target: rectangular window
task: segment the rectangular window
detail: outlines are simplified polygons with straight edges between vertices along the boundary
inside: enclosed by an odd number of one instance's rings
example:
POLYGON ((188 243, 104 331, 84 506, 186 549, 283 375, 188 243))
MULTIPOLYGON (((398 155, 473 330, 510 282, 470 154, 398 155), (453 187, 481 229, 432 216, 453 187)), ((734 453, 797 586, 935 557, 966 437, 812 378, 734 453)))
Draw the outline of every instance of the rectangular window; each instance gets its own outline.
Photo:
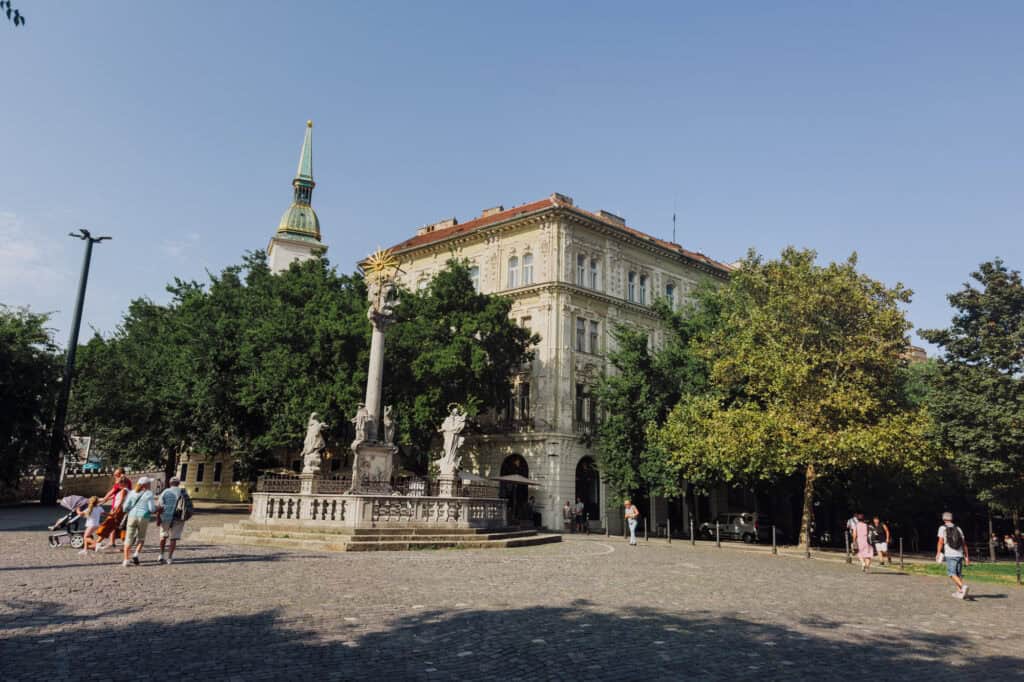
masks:
POLYGON ((205 473, 205 464, 200 462, 197 466, 196 477, 195 481, 198 483, 203 482, 205 473))
POLYGON ((587 415, 586 404, 586 388, 584 384, 576 384, 575 416, 576 422, 581 424, 585 422, 585 416, 587 415))
POLYGON ((576 325, 576 342, 575 347, 577 352, 586 352, 586 320, 583 318, 577 318, 576 325))
POLYGON ((240 465, 236 462, 232 466, 232 473, 231 471, 232 482, 239 482, 241 479, 240 465))
POLYGON ((631 271, 628 273, 627 296, 627 300, 631 302, 635 302, 636 298, 636 273, 631 271))
POLYGON ((587 422, 592 425, 597 425, 597 403, 595 398, 591 396, 588 396, 587 401, 587 422))
POLYGON ((186 481, 188 472, 188 463, 182 463, 180 473, 179 480, 183 483, 186 481))
POLYGON ((526 420, 530 418, 530 384, 527 382, 521 382, 518 386, 518 401, 519 419, 526 420))
POLYGON ((599 353, 599 323, 596 321, 590 321, 590 329, 589 352, 596 354, 599 353))
POLYGON ((528 331, 532 331, 532 317, 528 316, 523 316, 525 317, 520 318, 519 326, 524 329, 528 331))
POLYGON ((671 309, 675 309, 675 285, 670 283, 666 285, 665 295, 669 305, 671 309))
POLYGON ((518 285, 519 258, 515 256, 511 256, 508 261, 507 276, 507 288, 516 288, 518 285))
POLYGON ((533 261, 532 254, 526 254, 523 256, 522 279, 522 285, 528 285, 533 283, 533 261))
POLYGON ((585 286, 585 269, 586 259, 584 255, 577 255, 577 261, 576 284, 580 286, 585 286))
POLYGON ((647 300, 647 284, 648 280, 647 276, 640 276, 639 303, 642 304, 646 304, 647 300))
POLYGON ((221 482, 222 476, 222 467, 223 469, 222 463, 218 462, 214 464, 213 482, 221 482))
POLYGON ((474 290, 479 293, 480 291, 480 270, 479 266, 472 266, 470 269, 470 276, 474 290))
POLYGON ((597 259, 590 259, 590 287, 595 290, 599 289, 598 282, 598 263, 597 259))

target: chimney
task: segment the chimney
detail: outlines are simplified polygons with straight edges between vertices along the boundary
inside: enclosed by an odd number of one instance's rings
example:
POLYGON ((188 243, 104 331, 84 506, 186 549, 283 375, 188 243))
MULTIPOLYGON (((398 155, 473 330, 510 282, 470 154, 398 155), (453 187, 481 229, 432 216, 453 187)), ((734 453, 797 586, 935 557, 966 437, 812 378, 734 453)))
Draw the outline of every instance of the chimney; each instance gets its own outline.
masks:
POLYGON ((504 206, 499 205, 494 207, 484 209, 481 214, 481 217, 486 217, 505 211, 504 206))
POLYGON ((605 210, 599 210, 598 215, 604 219, 622 226, 625 227, 626 223, 625 219, 615 214, 605 210))
POLYGON ((556 192, 551 194, 550 197, 552 201, 570 206, 574 205, 573 199, 567 195, 561 194, 556 192))
POLYGON ((419 228, 416 233, 419 236, 433 232, 436 230, 443 229, 456 226, 459 223, 455 217, 450 218, 431 224, 419 228))

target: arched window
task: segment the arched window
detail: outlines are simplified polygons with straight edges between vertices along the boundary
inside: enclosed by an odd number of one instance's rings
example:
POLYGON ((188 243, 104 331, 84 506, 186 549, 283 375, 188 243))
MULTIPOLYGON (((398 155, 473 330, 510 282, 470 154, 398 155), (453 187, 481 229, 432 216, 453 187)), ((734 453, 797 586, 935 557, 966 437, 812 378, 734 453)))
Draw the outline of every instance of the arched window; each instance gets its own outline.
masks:
POLYGON ((511 256, 508 261, 507 282, 507 288, 514 288, 518 286, 518 278, 519 260, 517 256, 511 256))
POLYGON ((627 300, 633 303, 636 299, 636 272, 630 271, 628 274, 627 300))
POLYGON ((533 283, 533 255, 528 253, 523 255, 522 266, 522 285, 528 285, 533 283))
POLYGON ((671 283, 666 285, 665 295, 668 301, 670 308, 675 309, 675 285, 671 283))
POLYGON ((585 286, 585 277, 586 257, 582 254, 577 256, 576 279, 576 284, 579 286, 585 286))
POLYGON ((480 292, 480 270, 479 266, 472 266, 469 272, 473 287, 476 292, 480 292))
POLYGON ((648 277, 643 274, 640 278, 639 301, 640 304, 646 304, 647 300, 647 289, 648 277))

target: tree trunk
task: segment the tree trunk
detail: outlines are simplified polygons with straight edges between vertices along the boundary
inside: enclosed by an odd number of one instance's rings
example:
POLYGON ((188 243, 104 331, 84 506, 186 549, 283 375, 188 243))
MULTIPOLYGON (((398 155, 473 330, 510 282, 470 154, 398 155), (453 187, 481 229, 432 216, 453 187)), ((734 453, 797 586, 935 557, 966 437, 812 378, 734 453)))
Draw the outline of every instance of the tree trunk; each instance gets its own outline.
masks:
POLYGON ((799 539, 799 547, 805 550, 810 547, 811 539, 811 527, 813 512, 814 485, 816 477, 816 471, 812 462, 806 466, 803 506, 799 539))
POLYGON ((170 479, 176 476, 177 462, 177 454, 174 448, 168 448, 164 465, 165 481, 165 486, 169 486, 170 479))
POLYGON ((1011 511, 1013 523, 1015 541, 1019 543, 1021 538, 1020 523, 1020 516, 1019 509, 1015 508, 1011 511))
POLYGON ((995 549, 995 541, 993 535, 993 530, 992 511, 990 506, 988 512, 988 544, 990 559, 993 564, 996 560, 995 549))

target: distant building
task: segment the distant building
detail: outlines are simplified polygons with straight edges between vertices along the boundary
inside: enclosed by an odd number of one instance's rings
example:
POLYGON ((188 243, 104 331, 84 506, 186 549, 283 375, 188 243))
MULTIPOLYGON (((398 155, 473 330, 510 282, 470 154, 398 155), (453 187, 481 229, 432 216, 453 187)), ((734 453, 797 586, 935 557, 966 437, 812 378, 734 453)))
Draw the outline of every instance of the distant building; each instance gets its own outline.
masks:
POLYGON ((414 236, 392 248, 403 261, 401 279, 410 288, 423 288, 452 256, 469 259, 474 286, 483 293, 499 293, 513 299, 511 318, 542 336, 534 361, 515 376, 506 408, 482 420, 486 433, 468 440, 463 468, 485 476, 520 474, 541 483, 538 488, 512 487, 506 492, 517 499, 516 509, 524 510, 527 496, 534 496, 544 525, 555 529, 562 526, 561 508, 566 500, 583 499, 590 518, 600 523, 620 521, 618 510, 607 520, 607 493, 598 473, 591 440, 600 414, 591 392, 602 375, 610 370, 606 360, 616 323, 647 331, 653 345, 661 345, 664 333, 650 305, 658 298, 667 298, 674 306, 683 303, 702 280, 724 280, 732 268, 706 256, 630 228, 624 219, 607 211, 590 212, 577 207, 569 196, 555 193, 544 199, 510 209, 498 206, 484 210, 480 216, 461 225, 454 217, 419 228, 414 236))
POLYGON ((275 234, 271 239, 267 249, 269 268, 275 273, 287 270, 291 263, 297 260, 307 260, 314 257, 318 251, 324 251, 327 247, 322 242, 318 216, 311 205, 312 192, 316 184, 313 179, 312 144, 312 121, 307 121, 307 126, 296 175, 293 181, 293 201, 282 217, 275 234))
POLYGON ((921 347, 910 345, 906 351, 902 355, 903 359, 907 360, 907 362, 913 364, 926 362, 928 358, 926 351, 921 347))

